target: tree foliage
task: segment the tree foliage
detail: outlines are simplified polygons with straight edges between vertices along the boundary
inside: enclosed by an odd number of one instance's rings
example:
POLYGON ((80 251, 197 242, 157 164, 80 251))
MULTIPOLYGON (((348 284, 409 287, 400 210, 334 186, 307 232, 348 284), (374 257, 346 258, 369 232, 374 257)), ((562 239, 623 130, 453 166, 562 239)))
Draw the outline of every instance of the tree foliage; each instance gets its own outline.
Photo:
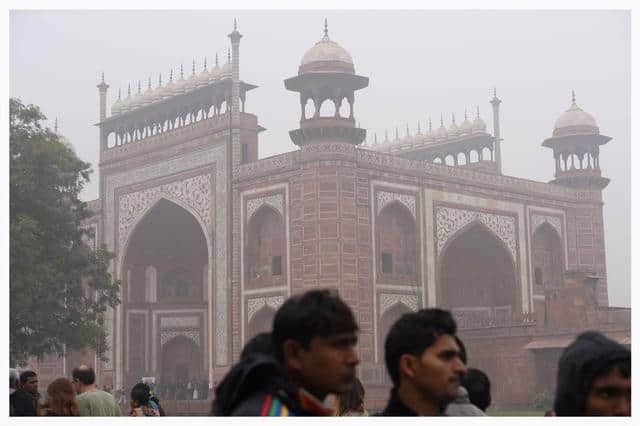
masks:
POLYGON ((92 214, 86 203, 77 198, 92 171, 89 164, 80 160, 61 136, 40 124, 45 118, 37 106, 25 105, 17 98, 10 101, 10 360, 12 365, 24 364, 29 356, 41 357, 48 353, 60 353, 89 346, 103 358, 107 346, 104 326, 104 314, 108 306, 114 307, 120 302, 118 296, 119 283, 113 280, 108 270, 109 261, 114 257, 104 246, 94 251, 86 242, 95 237, 90 228, 81 226, 92 214))

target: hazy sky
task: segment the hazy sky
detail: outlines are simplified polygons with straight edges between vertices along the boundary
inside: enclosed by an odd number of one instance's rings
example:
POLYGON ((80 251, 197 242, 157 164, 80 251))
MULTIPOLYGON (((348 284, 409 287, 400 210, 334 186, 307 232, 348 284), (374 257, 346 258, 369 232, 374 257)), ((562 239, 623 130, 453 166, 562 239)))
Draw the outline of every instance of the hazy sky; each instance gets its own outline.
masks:
POLYGON ((602 133, 614 139, 601 148, 601 170, 612 181, 604 191, 604 213, 610 305, 630 307, 630 229, 631 21, 629 12, 621 11, 566 11, 112 11, 10 11, 10 95, 40 106, 52 125, 55 117, 59 118, 59 129, 73 144, 79 156, 93 165, 96 172, 82 195, 85 200, 97 199, 98 131, 94 125, 99 118, 97 84, 102 71, 109 86, 108 106, 116 100, 119 87, 125 95, 128 82, 134 89, 140 79, 144 88, 150 75, 155 88, 160 72, 165 83, 172 68, 176 74, 182 63, 188 76, 194 57, 200 72, 205 55, 211 67, 216 51, 225 62, 234 17, 243 36, 240 47, 240 78, 260 87, 248 93, 246 111, 256 114, 267 131, 260 134, 260 157, 264 157, 296 149, 289 139, 288 130, 297 128, 300 114, 298 94, 285 90, 283 80, 296 74, 302 55, 323 36, 323 18, 329 19, 329 37, 351 52, 357 74, 370 77, 369 87, 356 93, 355 117, 368 132, 369 144, 377 132, 379 142, 387 129, 391 138, 397 126, 404 136, 407 123, 414 134, 419 120, 423 131, 430 116, 436 126, 442 114, 448 127, 453 112, 459 125, 466 109, 475 112, 476 105, 492 132, 492 119, 489 101, 494 85, 501 100, 501 125, 504 174, 542 181, 553 179, 554 163, 551 151, 539 145, 551 134, 556 118, 570 106, 570 89, 575 89, 578 105, 594 116, 602 133))

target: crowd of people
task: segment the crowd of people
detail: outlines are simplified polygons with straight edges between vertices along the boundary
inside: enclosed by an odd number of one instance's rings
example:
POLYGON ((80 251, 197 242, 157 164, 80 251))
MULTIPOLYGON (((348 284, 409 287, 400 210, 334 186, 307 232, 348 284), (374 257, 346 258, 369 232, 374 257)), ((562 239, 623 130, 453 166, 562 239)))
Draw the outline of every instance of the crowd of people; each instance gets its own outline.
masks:
POLYGON ((209 397, 209 384, 208 380, 204 379, 197 380, 195 377, 190 380, 185 380, 169 381, 165 382, 161 381, 155 386, 159 397, 168 400, 207 400, 209 397))
MULTIPOLYGON (((469 367, 465 345, 458 336, 456 323, 450 312, 435 308, 404 314, 390 328, 384 344, 386 368, 393 385, 385 408, 380 413, 369 413, 365 408, 365 388, 356 376, 358 325, 351 310, 335 291, 311 290, 288 299, 276 313, 271 332, 257 335, 246 344, 239 359, 216 388, 211 410, 213 416, 366 416, 372 414, 384 416, 484 416, 491 403, 491 381, 480 369, 469 367)), ((564 416, 631 416, 631 354, 629 349, 595 331, 581 333, 564 351, 559 360, 555 402, 547 415, 564 416)), ((47 387, 47 403, 39 404, 37 375, 31 371, 23 371, 18 378, 12 370, 10 377, 10 415, 122 415, 113 395, 96 388, 93 369, 83 366, 73 370, 71 383, 67 378, 57 379, 47 387)), ((157 416, 165 414, 152 389, 144 383, 139 383, 130 391, 131 416, 157 416)))

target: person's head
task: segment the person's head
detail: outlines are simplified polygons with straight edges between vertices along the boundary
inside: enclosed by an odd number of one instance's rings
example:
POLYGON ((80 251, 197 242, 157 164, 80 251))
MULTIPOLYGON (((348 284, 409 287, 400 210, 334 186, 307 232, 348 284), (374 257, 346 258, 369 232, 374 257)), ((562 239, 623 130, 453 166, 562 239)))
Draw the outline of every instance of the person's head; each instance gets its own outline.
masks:
POLYGON ((77 393, 82 393, 87 387, 94 386, 95 380, 95 371, 90 366, 82 365, 72 370, 72 376, 74 387, 77 393))
POLYGON ((466 368, 461 359, 461 351, 455 339, 456 327, 455 321, 449 312, 439 309, 424 309, 419 311, 405 314, 393 324, 387 335, 385 343, 385 360, 387 369, 395 388, 404 389, 411 393, 418 393, 423 400, 427 400, 442 409, 457 397, 459 385, 466 368))
POLYGON ((469 368, 464 376, 462 380, 462 384, 468 392, 470 402, 485 412, 491 403, 490 381, 486 374, 481 370, 474 368, 469 368))
POLYGON ((38 389, 38 378, 36 373, 30 370, 25 370, 20 375, 20 385, 23 390, 27 392, 35 394, 38 389))
POLYGON ((49 384, 47 388, 48 406, 50 411, 59 416, 79 415, 78 409, 75 397, 75 392, 71 382, 65 378, 58 378, 49 384))
POLYGON ((293 379, 321 400, 329 393, 338 393, 349 390, 355 377, 355 367, 360 362, 355 349, 358 327, 351 310, 335 291, 323 290, 312 290, 288 299, 277 311, 273 323, 272 341, 276 358, 287 368, 293 379))
POLYGON ((354 412, 364 412, 364 400, 365 390, 360 380, 356 377, 354 380, 352 385, 348 391, 344 392, 337 395, 338 410, 337 415, 341 416, 347 413, 354 412))
POLYGON ((19 380, 19 375, 17 372, 14 368, 10 368, 10 388, 12 389, 16 389, 18 388, 19 380))
POLYGON ((135 408, 149 405, 150 397, 150 389, 148 385, 144 383, 137 383, 132 389, 130 394, 131 402, 132 407, 135 408))
POLYGON ((580 334, 564 351, 559 361, 556 393, 554 405, 554 410, 558 416, 630 416, 631 410, 631 357, 630 350, 597 332, 591 331, 580 334))
POLYGON ((240 359, 243 360, 249 356, 254 354, 273 355, 273 351, 271 333, 267 332, 263 332, 258 334, 252 338, 246 343, 241 352, 240 359))

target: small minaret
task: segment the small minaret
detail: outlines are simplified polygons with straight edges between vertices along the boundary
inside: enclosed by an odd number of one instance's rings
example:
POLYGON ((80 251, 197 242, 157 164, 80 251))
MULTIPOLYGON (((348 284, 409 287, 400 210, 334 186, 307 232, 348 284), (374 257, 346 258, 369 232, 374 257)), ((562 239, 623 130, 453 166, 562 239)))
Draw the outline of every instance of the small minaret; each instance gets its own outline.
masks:
POLYGON ((99 125, 100 137, 100 141, 101 151, 107 148, 107 136, 104 131, 102 127, 101 123, 106 120, 107 116, 107 90, 109 87, 109 85, 105 83, 104 76, 104 72, 102 72, 101 77, 101 82, 96 86, 99 90, 99 114, 100 121, 99 125))
POLYGON ((552 136, 544 141, 542 145, 553 150, 555 165, 555 179, 551 183, 582 189, 602 190, 608 185, 609 179, 601 176, 601 172, 599 160, 600 146, 608 142, 613 138, 600 134, 595 118, 576 105, 575 92, 572 91, 572 105, 556 120, 552 136))
POLYGON ((497 167, 498 173, 502 174, 501 146, 501 141, 499 112, 499 108, 502 101, 497 97, 496 93, 496 89, 494 87, 493 97, 490 102, 492 106, 493 110, 493 122, 495 145, 495 160, 497 167))
POLYGON ((240 98, 241 94, 240 88, 239 65, 239 46, 242 35, 237 29, 237 22, 234 17, 234 26, 233 30, 228 36, 231 41, 231 54, 228 53, 228 58, 231 62, 232 74, 231 99, 231 130, 232 161, 233 165, 239 165, 241 161, 240 132, 240 98))
POLYGON ((325 19, 324 36, 304 54, 298 69, 298 75, 284 80, 286 89, 300 94, 301 113, 300 118, 300 127, 289 132, 291 138, 294 143, 302 148, 311 144, 326 142, 337 142, 358 145, 366 139, 366 130, 358 128, 354 116, 354 92, 368 86, 368 78, 356 75, 353 61, 349 53, 337 43, 331 40, 328 35, 328 27, 325 19), (321 116, 319 111, 324 101, 334 103, 335 113, 330 116, 321 116), (307 117, 305 113, 305 106, 310 99, 314 103, 315 111, 312 117, 307 117), (348 114, 340 115, 340 107, 345 100, 349 105, 348 114))

